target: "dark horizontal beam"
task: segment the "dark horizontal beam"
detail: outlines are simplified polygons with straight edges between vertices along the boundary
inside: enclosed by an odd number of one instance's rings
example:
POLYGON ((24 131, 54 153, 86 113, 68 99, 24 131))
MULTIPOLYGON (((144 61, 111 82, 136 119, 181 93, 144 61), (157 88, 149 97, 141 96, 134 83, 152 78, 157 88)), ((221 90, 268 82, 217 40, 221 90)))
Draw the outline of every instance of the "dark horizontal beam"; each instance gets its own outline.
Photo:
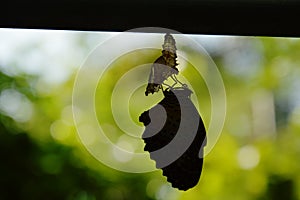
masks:
POLYGON ((20 3, 7 3, 3 5, 0 14, 0 27, 5 28, 53 29, 68 30, 97 31, 127 31, 125 30, 141 27, 161 27, 173 29, 182 33, 195 34, 236 35, 259 36, 300 37, 300 30, 299 26, 300 14, 300 3, 288 0, 282 1, 251 1, 226 2, 219 0, 208 1, 194 0, 173 0, 161 1, 155 0, 149 1, 145 0, 135 1, 98 1, 94 0, 78 1, 74 1, 63 0, 49 2, 27 1, 20 3))

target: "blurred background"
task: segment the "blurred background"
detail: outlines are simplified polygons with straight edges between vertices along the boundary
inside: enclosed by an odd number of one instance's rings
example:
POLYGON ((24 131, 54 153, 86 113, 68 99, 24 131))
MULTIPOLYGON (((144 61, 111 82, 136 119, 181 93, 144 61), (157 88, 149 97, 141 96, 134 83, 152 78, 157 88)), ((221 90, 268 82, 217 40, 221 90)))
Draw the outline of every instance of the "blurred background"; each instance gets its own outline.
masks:
MULTIPOLYGON (((91 51, 100 43, 115 34, 107 32, 91 32, 17 29, 0 29, 0 154, 2 158, 0 169, 0 199, 74 199, 79 200, 118 199, 163 199, 178 200, 203 199, 276 200, 282 199, 291 200, 300 199, 300 43, 300 39, 292 38, 189 35, 204 47, 216 64, 223 78, 227 97, 227 107, 226 120, 221 135, 214 148, 205 158, 201 179, 196 187, 184 192, 173 189, 163 176, 161 170, 145 173, 126 173, 111 168, 101 163, 88 152, 79 139, 73 119, 72 106, 72 94, 76 73, 91 51)), ((133 62, 138 63, 140 58, 152 63, 161 52, 138 52, 129 54, 115 62, 106 74, 97 91, 101 92, 103 86, 108 97, 112 91, 112 85, 120 77, 115 75, 114 69, 125 71, 131 68, 120 68, 133 62)), ((115 143, 126 140, 122 131, 113 125, 109 110, 96 106, 99 121, 104 121, 111 133, 110 139, 115 143)), ((204 122, 209 123, 209 96, 203 80, 194 80, 197 86, 205 92, 199 101, 202 105, 200 113, 204 115, 204 122)), ((117 154, 112 159, 117 163, 124 162, 117 154)), ((192 74, 191 68, 185 67, 183 74, 192 74)), ((137 144, 137 151, 142 151, 143 143, 137 144)), ((133 109, 130 113, 134 116, 141 114, 133 109)), ((100 145, 99 150, 107 153, 100 145)), ((145 162, 139 165, 149 165, 145 162)))

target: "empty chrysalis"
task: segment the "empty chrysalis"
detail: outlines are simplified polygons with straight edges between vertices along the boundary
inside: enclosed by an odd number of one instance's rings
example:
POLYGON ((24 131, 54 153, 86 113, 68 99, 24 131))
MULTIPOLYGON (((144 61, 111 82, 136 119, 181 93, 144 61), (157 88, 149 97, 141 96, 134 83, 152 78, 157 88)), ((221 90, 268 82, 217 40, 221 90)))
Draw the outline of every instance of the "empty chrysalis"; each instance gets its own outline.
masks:
POLYGON ((165 97, 159 103, 140 115, 139 121, 143 123, 145 127, 142 137, 145 143, 144 150, 150 152, 150 158, 156 162, 156 167, 163 170, 163 175, 167 177, 167 181, 171 183, 173 187, 182 190, 187 190, 195 186, 199 181, 201 175, 203 163, 203 149, 206 144, 206 131, 202 120, 196 108, 190 99, 192 92, 187 86, 179 81, 176 76, 179 72, 177 68, 176 57, 177 59, 175 39, 170 34, 166 34, 165 37, 162 54, 153 64, 151 68, 148 84, 145 93, 146 96, 151 93, 162 91, 165 97), (174 84, 170 86, 163 83, 169 78, 174 79, 174 84), (180 87, 174 87, 179 83, 180 87), (163 86, 167 87, 164 90, 163 86))
POLYGON ((150 74, 147 87, 145 93, 146 97, 150 93, 158 92, 162 88, 162 84, 164 84, 164 81, 170 77, 173 79, 176 79, 176 75, 178 74, 178 69, 175 67, 179 64, 176 63, 176 58, 177 58, 175 41, 173 37, 169 34, 166 34, 164 44, 161 46, 163 47, 162 54, 152 65, 150 74))

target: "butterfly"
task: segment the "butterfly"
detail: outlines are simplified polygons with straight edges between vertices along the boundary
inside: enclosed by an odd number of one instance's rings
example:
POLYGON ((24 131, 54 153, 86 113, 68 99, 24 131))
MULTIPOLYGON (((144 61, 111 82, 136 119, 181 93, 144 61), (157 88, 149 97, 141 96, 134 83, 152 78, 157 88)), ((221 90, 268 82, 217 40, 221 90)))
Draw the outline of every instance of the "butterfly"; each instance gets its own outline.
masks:
POLYGON ((145 143, 144 150, 150 152, 150 158, 156 161, 156 167, 162 169, 163 175, 167 177, 167 181, 171 183, 173 187, 185 191, 197 185, 201 175, 203 163, 203 150, 206 143, 206 131, 202 120, 196 108, 190 99, 191 91, 187 88, 183 88, 179 89, 172 89, 163 91, 165 98, 149 110, 142 113, 139 118, 139 121, 143 123, 145 127, 142 137, 145 143))
POLYGON ((165 37, 162 54, 152 65, 147 87, 145 93, 146 97, 150 93, 154 93, 162 90, 164 95, 164 99, 150 109, 142 113, 138 120, 143 123, 145 127, 142 137, 145 143, 144 150, 150 152, 150 158, 156 162, 156 167, 163 170, 163 175, 167 177, 167 181, 171 183, 173 187, 182 190, 187 190, 195 186, 198 182, 202 173, 203 161, 203 150, 206 143, 206 131, 202 120, 198 112, 190 98, 192 91, 184 84, 179 81, 176 76, 179 72, 177 68, 176 57, 176 43, 174 39, 170 34, 166 34, 165 37), (170 77, 176 82, 171 86, 164 83, 170 77), (181 83, 181 87, 174 88, 176 83, 181 83), (163 90, 162 85, 168 85, 167 89, 163 90))

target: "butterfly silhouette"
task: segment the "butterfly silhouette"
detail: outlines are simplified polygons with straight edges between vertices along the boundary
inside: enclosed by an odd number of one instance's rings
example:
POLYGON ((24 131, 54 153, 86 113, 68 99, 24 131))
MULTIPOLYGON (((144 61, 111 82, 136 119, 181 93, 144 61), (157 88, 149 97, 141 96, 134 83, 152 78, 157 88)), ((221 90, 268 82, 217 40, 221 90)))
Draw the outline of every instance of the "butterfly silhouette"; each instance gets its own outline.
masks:
POLYGON ((198 112, 190 98, 192 91, 188 89, 187 85, 180 82, 176 76, 179 72, 177 68, 176 57, 177 59, 175 40, 170 34, 166 34, 165 37, 162 54, 152 65, 147 87, 145 93, 146 97, 150 93, 154 93, 162 90, 164 95, 164 99, 150 109, 142 113, 138 120, 143 123, 145 127, 142 137, 145 143, 144 150, 150 152, 150 158, 156 162, 156 167, 163 170, 163 175, 167 177, 167 181, 171 183, 173 187, 182 190, 187 190, 195 186, 198 182, 201 175, 203 163, 203 150, 206 143, 206 131, 202 120, 198 112), (164 83, 170 77, 176 82, 171 86, 164 83), (181 83, 181 87, 174 88, 177 83, 181 83), (167 89, 163 90, 162 85, 167 85, 167 89))
POLYGON ((181 89, 173 89, 163 91, 165 98, 149 110, 142 113, 139 118, 139 121, 143 123, 145 127, 142 137, 145 143, 144 150, 150 152, 150 158, 156 161, 156 167, 162 169, 163 175, 167 177, 167 181, 171 183, 174 188, 178 188, 180 190, 187 190, 195 186, 198 182, 202 171, 203 159, 203 149, 206 144, 206 131, 202 120, 190 98, 191 91, 187 88, 181 89))

